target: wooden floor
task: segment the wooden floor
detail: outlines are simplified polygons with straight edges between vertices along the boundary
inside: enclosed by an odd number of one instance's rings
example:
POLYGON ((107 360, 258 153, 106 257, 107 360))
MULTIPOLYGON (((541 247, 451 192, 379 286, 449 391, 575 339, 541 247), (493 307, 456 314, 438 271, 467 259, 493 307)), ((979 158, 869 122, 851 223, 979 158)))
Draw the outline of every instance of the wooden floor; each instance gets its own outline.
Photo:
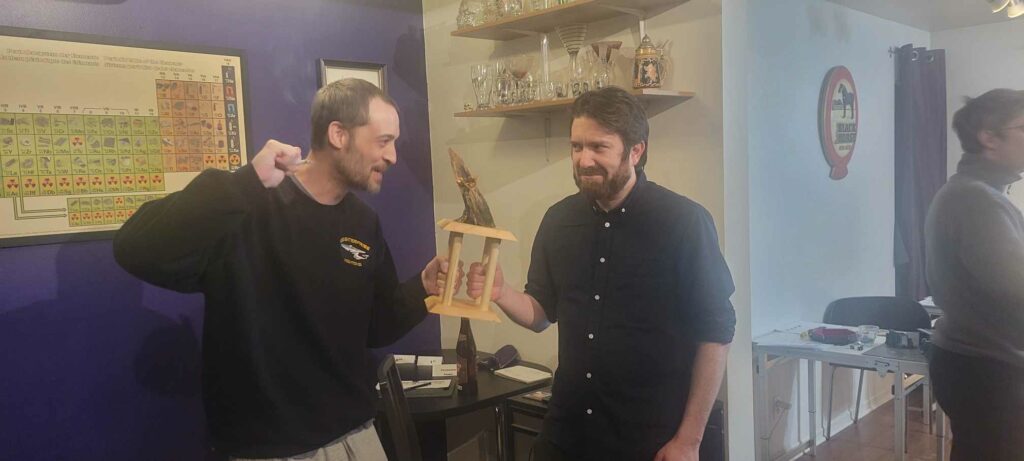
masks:
MULTIPOLYGON (((812 457, 806 454, 796 459, 800 461, 884 461, 895 460, 894 447, 894 415, 893 402, 890 401, 867 415, 863 415, 859 422, 834 435, 830 440, 820 444, 817 449, 817 457, 812 457)), ((937 460, 935 436, 928 433, 928 426, 923 423, 920 411, 907 410, 907 461, 937 460)), ((920 388, 908 397, 912 407, 920 407, 920 388)), ((945 459, 949 459, 950 444, 947 438, 945 459)))

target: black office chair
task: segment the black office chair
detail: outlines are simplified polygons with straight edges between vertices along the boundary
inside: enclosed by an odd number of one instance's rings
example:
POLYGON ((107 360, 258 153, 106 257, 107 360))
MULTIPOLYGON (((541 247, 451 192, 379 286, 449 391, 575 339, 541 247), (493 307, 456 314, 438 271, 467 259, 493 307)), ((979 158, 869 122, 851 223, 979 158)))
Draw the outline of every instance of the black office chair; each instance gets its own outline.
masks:
MULTIPOLYGON (((835 300, 827 308, 823 318, 823 323, 846 326, 875 325, 882 329, 913 332, 920 328, 931 328, 930 318, 926 310, 915 299, 889 296, 872 296, 868 297, 852 297, 835 300)), ((873 369, 830 364, 831 374, 827 420, 826 440, 831 437, 832 404, 835 370, 840 367, 858 369, 860 373, 854 417, 854 424, 859 420, 859 411, 865 370, 873 371, 873 369)), ((930 396, 925 395, 923 412, 930 411, 930 396)), ((916 383, 911 387, 917 387, 916 383)))
POLYGON ((389 354, 378 368, 378 381, 382 398, 386 429, 388 433, 386 439, 390 440, 394 461, 421 461, 422 457, 417 432, 404 393, 401 379, 394 361, 393 355, 389 354))

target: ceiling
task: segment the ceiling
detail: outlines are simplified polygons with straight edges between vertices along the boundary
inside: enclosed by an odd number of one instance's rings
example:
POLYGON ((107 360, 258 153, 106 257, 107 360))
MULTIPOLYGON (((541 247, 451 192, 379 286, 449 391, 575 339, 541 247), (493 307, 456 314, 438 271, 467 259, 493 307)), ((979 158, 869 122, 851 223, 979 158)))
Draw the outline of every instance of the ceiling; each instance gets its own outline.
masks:
MULTIPOLYGON (((966 27, 1009 20, 1004 12, 992 14, 985 0, 828 0, 835 3, 879 17, 928 31, 936 31, 966 27)), ((1024 28, 1024 18, 1020 18, 1021 24, 1024 28)))

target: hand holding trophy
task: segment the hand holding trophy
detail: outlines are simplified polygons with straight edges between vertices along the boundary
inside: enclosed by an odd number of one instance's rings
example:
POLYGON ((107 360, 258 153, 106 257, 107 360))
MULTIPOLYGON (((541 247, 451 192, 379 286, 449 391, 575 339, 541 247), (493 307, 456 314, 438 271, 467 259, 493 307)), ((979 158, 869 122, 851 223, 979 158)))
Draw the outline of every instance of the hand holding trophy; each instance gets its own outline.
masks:
POLYGON ((458 154, 454 150, 449 149, 453 171, 465 205, 463 215, 456 220, 442 219, 437 224, 449 234, 448 267, 461 267, 460 256, 464 235, 468 234, 486 238, 482 260, 472 266, 483 266, 484 280, 480 296, 473 300, 454 298, 461 276, 461 271, 456 277, 445 277, 444 287, 439 296, 430 296, 425 301, 428 311, 436 314, 461 318, 461 325, 456 348, 459 384, 464 391, 476 392, 476 348, 471 329, 470 319, 500 322, 499 318, 490 307, 497 269, 499 246, 503 240, 516 241, 514 234, 496 227, 488 205, 477 186, 476 178, 471 174, 458 154))
POLYGON ((449 232, 449 247, 448 258, 449 264, 459 264, 464 235, 468 234, 485 238, 484 250, 480 264, 484 266, 485 280, 481 296, 475 300, 458 299, 454 297, 457 287, 455 276, 446 279, 444 288, 439 296, 430 296, 425 300, 429 313, 473 319, 500 322, 499 318, 490 307, 500 245, 502 241, 516 241, 515 236, 508 231, 496 228, 494 221, 486 201, 477 186, 476 178, 472 175, 459 155, 454 150, 449 149, 453 171, 465 204, 463 215, 457 219, 442 219, 437 223, 442 229, 449 232))

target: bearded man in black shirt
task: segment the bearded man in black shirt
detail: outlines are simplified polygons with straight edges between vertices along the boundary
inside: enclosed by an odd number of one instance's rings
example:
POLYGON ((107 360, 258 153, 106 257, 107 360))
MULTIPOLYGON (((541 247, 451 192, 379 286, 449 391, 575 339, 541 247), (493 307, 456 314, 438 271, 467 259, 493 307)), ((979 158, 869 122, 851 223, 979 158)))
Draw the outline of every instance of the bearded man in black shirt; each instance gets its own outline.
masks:
MULTIPOLYGON (((620 88, 610 87, 580 95, 573 105, 570 139, 574 178, 580 192, 553 205, 544 216, 534 242, 525 293, 506 286, 499 267, 492 298, 515 323, 538 332, 557 321, 559 330, 559 368, 556 372, 549 409, 533 453, 534 460, 588 460, 697 461, 700 442, 724 372, 728 345, 734 334, 735 314, 729 299, 735 288, 721 253, 712 217, 701 205, 647 180, 643 170, 646 161, 649 127, 644 109, 635 98, 620 88)), ((482 295, 483 267, 474 263, 469 270, 468 293, 473 298, 482 295)))

